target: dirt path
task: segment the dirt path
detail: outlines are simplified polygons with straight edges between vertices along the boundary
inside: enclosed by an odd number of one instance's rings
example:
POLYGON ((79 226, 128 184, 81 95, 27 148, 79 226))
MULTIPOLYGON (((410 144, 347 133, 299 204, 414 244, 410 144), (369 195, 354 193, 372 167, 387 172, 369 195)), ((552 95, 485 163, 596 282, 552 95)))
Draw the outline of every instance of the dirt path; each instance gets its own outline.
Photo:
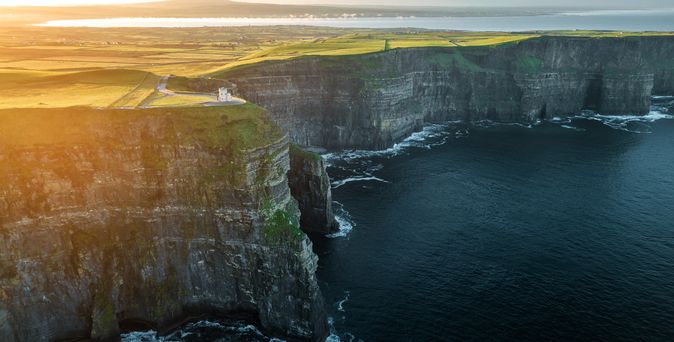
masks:
POLYGON ((152 102, 166 97, 212 97, 213 101, 202 102, 201 105, 208 106, 237 105, 241 105, 248 102, 244 100, 236 97, 231 102, 219 102, 216 97, 211 94, 203 93, 182 93, 184 92, 177 93, 167 88, 168 82, 171 76, 167 75, 160 78, 155 88, 156 92, 145 100, 143 102, 140 107, 145 108, 156 107, 151 105, 152 102), (162 96, 156 96, 158 92, 162 96))

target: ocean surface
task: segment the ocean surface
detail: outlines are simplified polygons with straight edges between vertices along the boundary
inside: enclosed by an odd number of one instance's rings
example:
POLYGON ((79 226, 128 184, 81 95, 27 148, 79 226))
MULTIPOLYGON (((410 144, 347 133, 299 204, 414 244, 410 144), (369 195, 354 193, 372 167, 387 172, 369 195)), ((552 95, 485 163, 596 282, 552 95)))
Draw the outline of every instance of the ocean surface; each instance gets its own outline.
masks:
MULTIPOLYGON (((324 156, 329 163, 341 231, 327 238, 314 238, 315 250, 320 256, 318 278, 326 300, 332 334, 329 341, 674 341, 674 115, 674 97, 656 98, 650 115, 617 117, 584 112, 571 119, 556 119, 532 125, 508 125, 489 122, 433 124, 386 151, 352 151, 324 156)), ((157 337, 153 331, 124 335, 124 342, 183 341, 274 341, 249 325, 205 321, 189 325, 167 337, 157 337)))
POLYGON ((479 31, 501 31, 560 30, 588 29, 595 30, 654 31, 674 31, 674 8, 669 9, 645 10, 615 10, 563 13, 551 15, 486 17, 439 17, 433 18, 423 17, 404 17, 400 18, 382 17, 300 18, 118 18, 96 19, 58 20, 37 24, 39 26, 73 27, 207 27, 297 25, 351 28, 397 28, 410 27, 428 29, 479 31))
MULTIPOLYGON (((674 121, 667 108, 656 107, 645 118, 601 116, 586 112, 570 120, 559 119, 530 126, 506 125, 483 122, 472 125, 453 123, 431 126, 390 150, 377 152, 351 152, 328 156, 335 187, 333 197, 339 204, 344 232, 315 242, 320 258, 318 275, 330 310, 334 341, 674 341, 674 121)), ((672 107, 673 98, 658 98, 657 104, 672 107)))

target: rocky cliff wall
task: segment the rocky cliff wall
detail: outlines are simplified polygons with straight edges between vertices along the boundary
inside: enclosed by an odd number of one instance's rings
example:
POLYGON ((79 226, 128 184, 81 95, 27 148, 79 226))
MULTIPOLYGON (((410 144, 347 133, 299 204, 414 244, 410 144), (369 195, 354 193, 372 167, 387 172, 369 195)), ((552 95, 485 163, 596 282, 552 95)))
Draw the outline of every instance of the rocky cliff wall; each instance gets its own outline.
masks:
POLYGON ((239 95, 270 110, 275 121, 287 131, 295 143, 333 149, 354 148, 377 149, 387 147, 418 129, 426 122, 435 122, 447 120, 525 122, 577 114, 581 109, 593 109, 604 114, 645 114, 649 109, 651 95, 674 94, 674 37, 645 36, 618 38, 543 37, 517 43, 488 47, 425 48, 399 49, 368 55, 332 57, 310 57, 245 67, 217 75, 237 83, 239 95))
POLYGON ((208 313, 254 317, 266 332, 291 339, 320 340, 326 335, 326 321, 322 299, 315 277, 317 258, 308 239, 298 228, 299 211, 286 183, 289 160, 287 140, 270 123, 254 118, 257 114, 250 105, 242 111, 254 111, 248 116, 212 108, 196 113, 153 111, 94 111, 87 109, 66 109, 58 111, 0 111, 0 319, 0 341, 51 341, 65 339, 114 339, 126 324, 140 321, 160 331, 189 316, 208 313))
POLYGON ((329 177, 326 170, 326 166, 321 156, 315 153, 304 150, 298 146, 293 144, 290 149, 290 162, 291 166, 288 175, 289 184, 293 197, 298 200, 301 214, 301 226, 304 231, 325 234, 333 233, 339 229, 339 226, 335 219, 331 191, 331 185, 329 177))

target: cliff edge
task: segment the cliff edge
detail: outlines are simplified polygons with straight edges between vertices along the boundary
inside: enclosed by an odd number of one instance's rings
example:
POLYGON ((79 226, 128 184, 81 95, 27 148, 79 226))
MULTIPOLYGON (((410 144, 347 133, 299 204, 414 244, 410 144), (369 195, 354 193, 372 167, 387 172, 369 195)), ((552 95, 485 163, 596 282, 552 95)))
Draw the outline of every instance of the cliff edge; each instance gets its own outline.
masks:
POLYGON ((520 42, 481 47, 421 48, 398 49, 366 55, 306 57, 283 61, 267 62, 226 71, 213 76, 233 81, 241 96, 269 110, 274 120, 289 134, 292 141, 304 146, 318 146, 336 150, 345 148, 378 149, 386 148, 404 138, 427 122, 491 120, 501 122, 534 122, 538 120, 575 115, 585 108, 605 114, 644 114, 648 112, 652 95, 674 95, 674 36, 639 36, 616 38, 597 38, 545 36, 520 42))
POLYGON ((0 341, 47 341, 71 339, 116 339, 125 327, 137 323, 162 331, 188 317, 205 313, 221 315, 245 315, 257 321, 265 332, 292 340, 323 340, 327 331, 323 301, 315 276, 317 258, 306 235, 299 229, 299 209, 288 188, 287 173, 290 166, 287 139, 257 106, 130 110, 95 110, 87 108, 0 110, 0 309, 0 341))

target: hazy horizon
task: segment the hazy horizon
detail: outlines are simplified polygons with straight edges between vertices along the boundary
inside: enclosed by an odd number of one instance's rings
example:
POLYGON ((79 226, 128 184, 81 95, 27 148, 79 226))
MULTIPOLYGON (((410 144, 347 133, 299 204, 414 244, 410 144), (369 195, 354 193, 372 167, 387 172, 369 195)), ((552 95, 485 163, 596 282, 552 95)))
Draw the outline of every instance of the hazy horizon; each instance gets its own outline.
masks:
MULTIPOLYGON (((246 3, 292 5, 348 6, 360 6, 407 7, 411 8, 428 6, 443 7, 534 7, 542 8, 549 7, 563 8, 568 7, 578 7, 604 9, 632 9, 655 8, 674 8, 670 0, 643 0, 638 3, 630 0, 597 1, 589 4, 586 0, 557 0, 549 1, 543 4, 536 0, 510 0, 506 2, 497 0, 416 0, 412 6, 407 0, 368 0, 364 1, 356 0, 232 0, 231 2, 246 3)), ((185 2, 185 0, 27 0, 0 0, 0 6, 72 6, 105 5, 159 2, 163 1, 170 2, 185 2)), ((195 0, 194 2, 227 3, 231 1, 225 0, 219 1, 195 0)))
POLYGON ((590 3, 586 0, 557 0, 549 1, 544 4, 539 0, 510 0, 506 1, 496 0, 416 0, 412 6, 408 0, 368 0, 364 1, 356 0, 232 0, 236 2, 280 4, 293 5, 325 5, 378 6, 394 6, 415 7, 428 6, 451 7, 480 7, 484 6, 493 7, 512 7, 519 6, 542 7, 577 7, 600 8, 638 8, 657 7, 661 8, 674 7, 670 0, 642 0, 635 4, 634 0, 625 0, 597 1, 590 3))

